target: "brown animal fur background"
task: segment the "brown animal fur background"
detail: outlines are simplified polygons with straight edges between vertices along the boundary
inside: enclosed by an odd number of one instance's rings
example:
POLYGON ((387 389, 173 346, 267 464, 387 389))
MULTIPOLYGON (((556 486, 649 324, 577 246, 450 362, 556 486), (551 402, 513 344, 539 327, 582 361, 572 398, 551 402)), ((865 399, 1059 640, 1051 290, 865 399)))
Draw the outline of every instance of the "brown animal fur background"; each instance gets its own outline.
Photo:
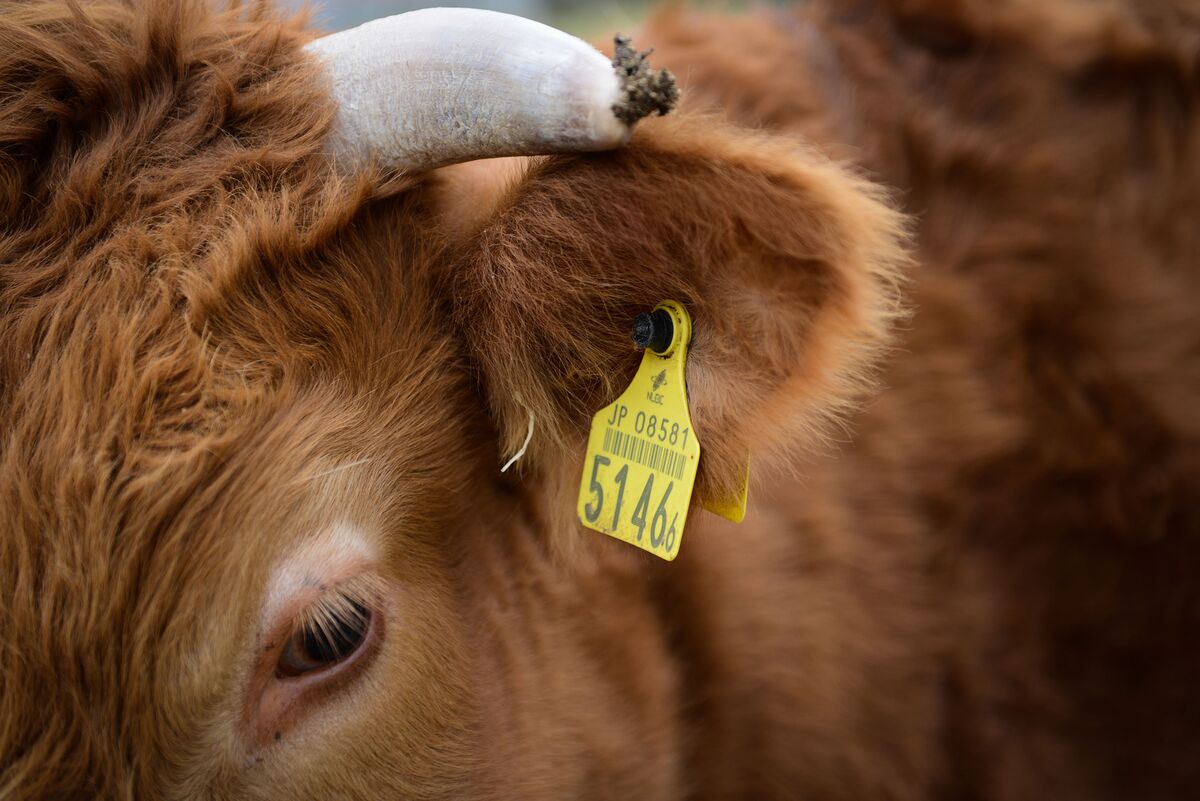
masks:
POLYGON ((637 40, 682 79, 686 113, 643 124, 628 150, 533 161, 465 237, 438 216, 441 178, 339 174, 320 152, 334 115, 317 69, 298 48, 312 34, 258 6, 217 14, 196 3, 12 3, 0 11, 0 779, 2 797, 503 798, 1186 798, 1197 786, 1200 440, 1198 65, 1200 20, 1186 3, 852 0, 724 19, 676 9, 656 16, 637 40), (316 529, 350 509, 382 535, 390 578, 413 596, 364 695, 341 699, 347 717, 258 751, 232 739, 251 620, 270 566, 316 529), (580 529, 572 514, 588 417, 623 387, 639 358, 624 341, 632 315, 668 295, 689 303, 698 331, 688 370, 695 427, 706 447, 698 493, 721 492, 748 449, 753 455, 751 514, 740 528, 697 513, 674 565, 580 529), (515 478, 495 472, 533 414, 537 435, 515 478), (912 217, 909 249, 895 204, 912 217))

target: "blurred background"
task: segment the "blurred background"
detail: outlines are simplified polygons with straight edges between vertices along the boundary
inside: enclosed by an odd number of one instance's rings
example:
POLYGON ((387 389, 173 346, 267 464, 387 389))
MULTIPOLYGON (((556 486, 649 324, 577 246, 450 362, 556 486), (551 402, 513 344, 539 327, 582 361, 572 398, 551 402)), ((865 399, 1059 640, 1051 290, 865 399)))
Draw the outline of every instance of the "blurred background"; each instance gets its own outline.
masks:
MULTIPOLYGON (((338 30, 355 26, 372 19, 425 7, 450 6, 483 8, 515 14, 541 21, 583 37, 607 36, 612 33, 632 31, 654 5, 663 5, 662 1, 646 0, 468 0, 462 3, 451 0, 307 0, 284 0, 290 5, 297 8, 307 5, 313 12, 315 26, 329 30, 338 30)), ((751 4, 745 0, 703 1, 692 0, 687 4, 694 6, 729 8, 744 7, 751 4)))
POLYGON ((309 0, 287 0, 289 4, 297 8, 306 5, 313 11, 315 25, 332 31, 356 26, 368 20, 425 7, 442 6, 485 8, 514 14, 538 20, 581 35, 601 32, 610 27, 630 29, 635 22, 643 17, 650 6, 648 0, 623 0, 619 2, 576 0, 469 0, 462 2, 435 0, 309 0))

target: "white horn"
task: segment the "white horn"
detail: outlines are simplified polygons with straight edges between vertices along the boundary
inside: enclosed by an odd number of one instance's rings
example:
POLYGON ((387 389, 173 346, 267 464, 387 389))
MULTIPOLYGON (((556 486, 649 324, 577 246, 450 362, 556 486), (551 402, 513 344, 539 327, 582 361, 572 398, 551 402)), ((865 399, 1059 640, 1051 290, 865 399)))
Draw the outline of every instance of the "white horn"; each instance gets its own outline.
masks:
POLYGON ((678 93, 670 73, 651 70, 623 37, 617 37, 617 57, 611 61, 588 44, 568 34, 524 18, 484 10, 437 8, 415 11, 378 20, 313 41, 306 48, 325 63, 339 108, 338 129, 331 144, 336 156, 361 164, 372 158, 385 166, 419 170, 461 161, 498 156, 594 151, 615 148, 627 142, 634 122, 652 112, 665 113, 674 105, 678 93))

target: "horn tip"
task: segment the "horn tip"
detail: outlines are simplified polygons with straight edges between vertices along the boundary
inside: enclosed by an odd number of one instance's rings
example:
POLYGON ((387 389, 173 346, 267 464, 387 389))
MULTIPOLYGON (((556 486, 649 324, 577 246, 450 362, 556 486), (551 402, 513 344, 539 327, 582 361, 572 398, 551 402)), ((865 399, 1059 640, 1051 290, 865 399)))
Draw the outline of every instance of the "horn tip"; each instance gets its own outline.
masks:
POLYGON ((631 127, 639 120, 651 114, 664 115, 676 107, 679 97, 679 90, 675 78, 669 71, 651 69, 647 60, 652 50, 640 52, 633 48, 629 37, 618 34, 614 38, 614 53, 612 65, 621 83, 621 96, 612 108, 614 115, 626 125, 631 127))

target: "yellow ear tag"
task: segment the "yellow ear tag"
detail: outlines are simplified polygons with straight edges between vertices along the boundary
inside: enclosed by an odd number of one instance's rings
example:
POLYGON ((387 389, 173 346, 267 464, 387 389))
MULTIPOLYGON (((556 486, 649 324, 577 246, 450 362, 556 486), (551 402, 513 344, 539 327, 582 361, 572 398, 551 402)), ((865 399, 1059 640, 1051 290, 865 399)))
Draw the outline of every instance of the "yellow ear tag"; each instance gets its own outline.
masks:
POLYGON ((669 314, 674 336, 660 354, 647 346, 638 372, 623 394, 593 417, 576 512, 584 526, 625 541, 669 561, 678 553, 697 471, 700 447, 689 416, 685 378, 686 355, 691 336, 691 319, 682 305, 674 301, 664 301, 655 308, 669 314))

